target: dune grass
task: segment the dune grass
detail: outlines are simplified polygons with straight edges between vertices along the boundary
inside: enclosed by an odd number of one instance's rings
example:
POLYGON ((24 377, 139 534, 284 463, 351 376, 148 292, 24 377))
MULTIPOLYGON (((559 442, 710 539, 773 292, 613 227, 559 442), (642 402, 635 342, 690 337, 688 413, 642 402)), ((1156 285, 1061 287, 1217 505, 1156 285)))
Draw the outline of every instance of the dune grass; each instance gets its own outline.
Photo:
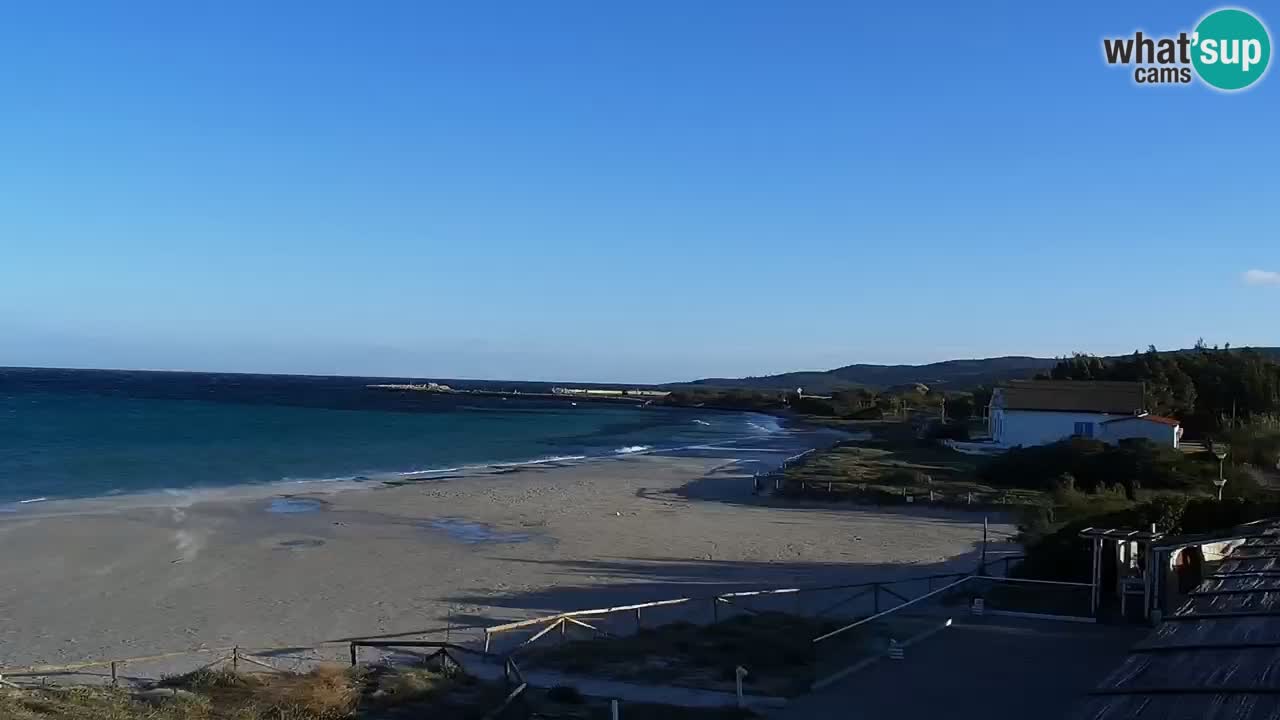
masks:
MULTIPOLYGON (((423 720, 476 720, 499 706, 508 693, 502 683, 483 683, 461 673, 445 674, 422 668, 386 667, 353 670, 339 667, 323 667, 308 673, 239 673, 224 669, 202 670, 166 679, 146 692, 123 688, 46 686, 18 689, 0 687, 0 720, 423 720)), ((585 698, 561 689, 561 693, 529 691, 529 706, 557 717, 602 720, 609 717, 609 701, 598 698, 585 698)), ((727 720, 751 716, 736 710, 685 709, 659 705, 627 704, 627 720, 727 720)))
POLYGON ((529 666, 553 668, 570 674, 599 675, 632 682, 678 685, 724 691, 734 689, 736 667, 743 665, 751 672, 745 683, 756 693, 791 696, 807 689, 813 678, 815 659, 811 639, 842 625, 839 621, 818 619, 773 612, 741 615, 708 626, 677 622, 643 630, 633 635, 604 639, 581 640, 535 650, 528 658, 529 666))
POLYGON ((1041 491, 994 487, 977 481, 974 476, 982 458, 958 453, 934 443, 917 439, 909 426, 904 423, 880 423, 865 423, 862 427, 873 435, 869 439, 843 442, 827 451, 816 453, 784 473, 784 494, 795 497, 879 503, 905 503, 910 496, 913 501, 957 504, 1039 505, 1046 502, 1048 496, 1041 491))
POLYGON ((125 689, 44 687, 0 692, 0 718, 11 720, 340 720, 367 716, 367 712, 440 700, 456 687, 473 685, 466 677, 445 677, 429 670, 384 668, 373 672, 336 667, 322 667, 307 673, 239 673, 224 669, 205 669, 162 680, 155 689, 144 693, 125 689))

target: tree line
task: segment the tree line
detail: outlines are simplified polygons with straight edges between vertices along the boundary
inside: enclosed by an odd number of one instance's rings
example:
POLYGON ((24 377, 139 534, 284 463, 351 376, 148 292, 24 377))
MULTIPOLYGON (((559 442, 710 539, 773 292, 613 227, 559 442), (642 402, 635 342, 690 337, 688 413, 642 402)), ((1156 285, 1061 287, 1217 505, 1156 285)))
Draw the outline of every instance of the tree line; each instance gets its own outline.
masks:
POLYGON ((1107 359, 1085 354, 1077 354, 1061 360, 1048 374, 1050 380, 1138 381, 1145 382, 1148 408, 1151 412, 1178 418, 1190 431, 1215 433, 1259 421, 1273 420, 1280 411, 1280 364, 1255 349, 1207 348, 1201 340, 1192 351, 1160 352, 1153 347, 1124 358, 1107 359))

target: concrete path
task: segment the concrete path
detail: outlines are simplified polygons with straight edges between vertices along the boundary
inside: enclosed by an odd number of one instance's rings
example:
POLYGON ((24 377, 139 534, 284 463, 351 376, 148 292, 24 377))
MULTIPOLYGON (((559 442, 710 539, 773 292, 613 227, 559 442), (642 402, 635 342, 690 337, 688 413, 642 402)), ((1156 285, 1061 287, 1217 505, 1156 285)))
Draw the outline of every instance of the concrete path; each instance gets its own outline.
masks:
POLYGON ((768 715, 777 720, 850 720, 890 718, 894 720, 1014 720, 1062 718, 1121 661, 1129 647, 1143 637, 1148 629, 1011 618, 958 616, 952 627, 909 649, 903 661, 882 660, 824 691, 792 700, 786 708, 768 715))

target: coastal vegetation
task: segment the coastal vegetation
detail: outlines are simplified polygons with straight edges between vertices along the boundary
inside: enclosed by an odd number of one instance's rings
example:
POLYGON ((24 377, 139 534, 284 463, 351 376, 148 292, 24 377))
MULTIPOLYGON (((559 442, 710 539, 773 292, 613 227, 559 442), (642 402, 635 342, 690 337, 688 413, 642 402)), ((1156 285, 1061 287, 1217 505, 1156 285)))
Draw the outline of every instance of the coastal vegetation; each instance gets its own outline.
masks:
MULTIPOLYGON (((428 669, 388 667, 349 669, 338 667, 323 667, 307 673, 248 673, 207 669, 164 680, 155 687, 143 690, 105 687, 60 687, 48 685, 24 688, 0 686, 0 718, 7 720, 390 720, 418 718, 437 720, 479 720, 501 706, 509 693, 502 683, 482 682, 461 673, 442 674, 428 669)), ((585 696, 572 687, 527 691, 526 705, 549 717, 572 717, 584 720, 605 720, 610 717, 609 700, 585 696)), ((627 720, 726 720, 752 716, 737 709, 693 709, 642 703, 626 703, 627 720)))
MULTIPOLYGON (((1122 491, 1129 500, 1136 500, 1141 490, 1172 490, 1194 495, 1208 493, 1218 474, 1218 462, 1209 452, 1189 453, 1141 439, 1126 440, 1114 445, 1088 438, 1073 438, 1045 445, 1015 448, 993 457, 978 468, 977 478, 994 486, 1030 488, 1047 491, 1065 487, 1088 493, 1111 490, 1122 491)), ((1250 494, 1258 489, 1258 483, 1244 467, 1224 468, 1230 494, 1240 496, 1250 494)))
POLYGON ((1045 502, 1046 494, 1041 488, 1023 488, 1016 485, 1000 486, 980 480, 978 474, 983 458, 954 452, 930 440, 921 438, 909 422, 883 422, 861 423, 862 437, 837 444, 828 451, 817 453, 787 469, 782 476, 781 495, 789 497, 888 504, 927 502, 962 505, 979 504, 1027 505, 1045 502))
POLYGON ((775 612, 738 615, 713 624, 673 622, 625 636, 575 641, 537 651, 529 657, 529 666, 550 668, 573 674, 592 674, 635 683, 685 686, 733 693, 737 667, 744 666, 750 670, 743 683, 750 693, 789 697, 807 692, 815 676, 815 651, 812 639, 842 626, 842 621, 775 612))

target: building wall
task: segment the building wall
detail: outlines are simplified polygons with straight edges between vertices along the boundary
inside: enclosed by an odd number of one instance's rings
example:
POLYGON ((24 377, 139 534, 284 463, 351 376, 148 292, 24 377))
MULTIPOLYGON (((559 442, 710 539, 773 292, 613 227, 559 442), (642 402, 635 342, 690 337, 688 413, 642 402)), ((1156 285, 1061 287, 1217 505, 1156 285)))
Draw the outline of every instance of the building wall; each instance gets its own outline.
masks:
POLYGON ((1009 447, 1042 445, 1068 438, 1076 434, 1076 423, 1093 423, 1093 438, 1102 439, 1103 433, 1102 423, 1118 416, 1098 413, 1008 410, 993 407, 991 421, 992 438, 997 443, 1009 447))
POLYGON ((1160 423, 1137 420, 1118 422, 1107 425, 1102 439, 1113 444, 1125 439, 1145 438, 1164 446, 1178 447, 1179 436, 1176 428, 1160 423))

